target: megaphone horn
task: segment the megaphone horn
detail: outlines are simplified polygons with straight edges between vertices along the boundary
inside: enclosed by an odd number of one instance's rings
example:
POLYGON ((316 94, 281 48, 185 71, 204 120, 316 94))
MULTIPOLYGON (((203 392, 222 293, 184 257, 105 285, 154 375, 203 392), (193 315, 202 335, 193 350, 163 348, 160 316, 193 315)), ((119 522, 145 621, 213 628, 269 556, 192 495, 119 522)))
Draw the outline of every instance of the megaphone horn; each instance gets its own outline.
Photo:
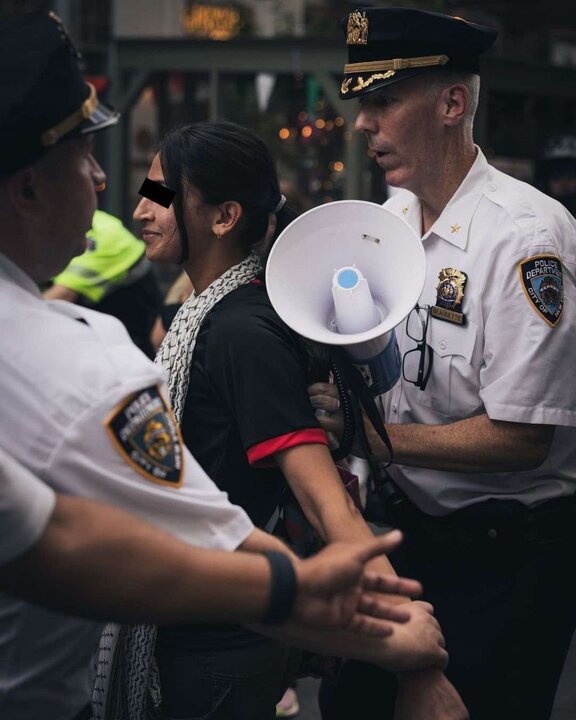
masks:
POLYGON ((311 340, 328 345, 344 346, 355 365, 359 367, 374 395, 386 392, 398 379, 400 372, 400 359, 394 330, 407 316, 419 299, 425 281, 425 257, 420 238, 406 222, 375 203, 353 200, 331 202, 310 210, 295 219, 277 239, 269 255, 266 268, 266 285, 271 303, 282 320, 297 333, 311 340))

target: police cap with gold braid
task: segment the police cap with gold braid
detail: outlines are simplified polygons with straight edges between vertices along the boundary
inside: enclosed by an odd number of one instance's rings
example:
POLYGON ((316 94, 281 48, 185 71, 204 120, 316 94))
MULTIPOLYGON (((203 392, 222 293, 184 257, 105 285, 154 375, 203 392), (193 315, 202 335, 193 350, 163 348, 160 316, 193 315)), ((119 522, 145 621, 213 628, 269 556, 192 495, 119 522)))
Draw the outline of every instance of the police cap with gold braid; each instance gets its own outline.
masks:
POLYGON ((496 30, 452 16, 409 8, 368 8, 360 7, 348 13, 342 22, 348 48, 348 62, 345 66, 340 92, 341 99, 352 99, 381 88, 389 84, 443 67, 473 73, 479 72, 479 56, 494 44, 497 36, 496 30))
POLYGON ((58 143, 68 138, 96 131, 117 123, 120 115, 99 101, 94 87, 84 80, 78 63, 80 56, 74 47, 61 21, 54 13, 36 12, 1 18, 0 23, 0 175, 9 175, 34 162, 58 143))

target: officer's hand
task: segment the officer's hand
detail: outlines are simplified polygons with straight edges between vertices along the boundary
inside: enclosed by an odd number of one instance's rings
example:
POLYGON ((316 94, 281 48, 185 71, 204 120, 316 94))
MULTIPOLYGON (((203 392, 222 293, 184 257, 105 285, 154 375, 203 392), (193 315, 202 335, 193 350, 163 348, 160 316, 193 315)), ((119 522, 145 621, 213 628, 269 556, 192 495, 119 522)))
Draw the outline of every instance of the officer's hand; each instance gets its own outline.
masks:
POLYGON ((429 670, 403 674, 398 676, 398 692, 395 709, 394 720, 469 720, 470 716, 460 696, 454 687, 440 670, 429 670))
POLYGON ((391 551, 401 542, 402 536, 398 530, 372 540, 359 543, 332 543, 312 558, 299 562, 296 567, 298 578, 298 593, 293 615, 293 619, 314 625, 339 627, 363 634, 383 637, 391 635, 403 623, 412 620, 410 604, 393 605, 379 598, 375 593, 397 594, 407 596, 418 596, 421 591, 420 583, 390 575, 365 570, 366 564, 375 557, 391 551))
POLYGON ((308 387, 308 392, 311 404, 315 410, 315 414, 321 426, 328 432, 332 433, 339 440, 341 439, 344 431, 344 415, 340 405, 340 400, 337 387, 334 384, 318 382, 313 384, 308 387))

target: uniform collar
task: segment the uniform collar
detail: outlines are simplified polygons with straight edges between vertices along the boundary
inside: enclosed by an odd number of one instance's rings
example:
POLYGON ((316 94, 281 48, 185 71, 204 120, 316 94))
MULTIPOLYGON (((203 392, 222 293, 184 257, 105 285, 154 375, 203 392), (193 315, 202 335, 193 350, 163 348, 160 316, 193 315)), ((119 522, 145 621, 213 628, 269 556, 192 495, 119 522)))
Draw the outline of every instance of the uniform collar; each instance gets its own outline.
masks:
POLYGON ((7 257, 4 254, 0 253, 0 277, 3 277, 37 297, 41 298, 40 292, 35 282, 23 270, 7 257))
MULTIPOLYGON (((476 146, 477 152, 477 157, 463 181, 436 221, 427 233, 421 238, 424 242, 432 233, 457 247, 464 249, 467 245, 470 223, 482 194, 483 186, 489 172, 489 166, 485 157, 480 148, 476 146)), ((404 218, 421 236, 421 205, 419 200, 414 194, 407 191, 402 191, 395 195, 387 202, 386 207, 396 214, 404 218)))

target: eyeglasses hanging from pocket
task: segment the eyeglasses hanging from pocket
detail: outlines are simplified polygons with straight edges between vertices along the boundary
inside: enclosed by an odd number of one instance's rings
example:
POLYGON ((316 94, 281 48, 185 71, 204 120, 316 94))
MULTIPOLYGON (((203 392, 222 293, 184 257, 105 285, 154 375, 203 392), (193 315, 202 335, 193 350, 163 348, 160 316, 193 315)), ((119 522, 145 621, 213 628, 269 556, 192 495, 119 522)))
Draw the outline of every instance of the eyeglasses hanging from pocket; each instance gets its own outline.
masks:
POLYGON ((402 361, 402 374, 405 381, 413 384, 421 390, 425 390, 431 373, 433 362, 433 349, 426 343, 430 313, 430 305, 416 305, 406 318, 406 335, 416 343, 416 347, 404 353, 402 361))

